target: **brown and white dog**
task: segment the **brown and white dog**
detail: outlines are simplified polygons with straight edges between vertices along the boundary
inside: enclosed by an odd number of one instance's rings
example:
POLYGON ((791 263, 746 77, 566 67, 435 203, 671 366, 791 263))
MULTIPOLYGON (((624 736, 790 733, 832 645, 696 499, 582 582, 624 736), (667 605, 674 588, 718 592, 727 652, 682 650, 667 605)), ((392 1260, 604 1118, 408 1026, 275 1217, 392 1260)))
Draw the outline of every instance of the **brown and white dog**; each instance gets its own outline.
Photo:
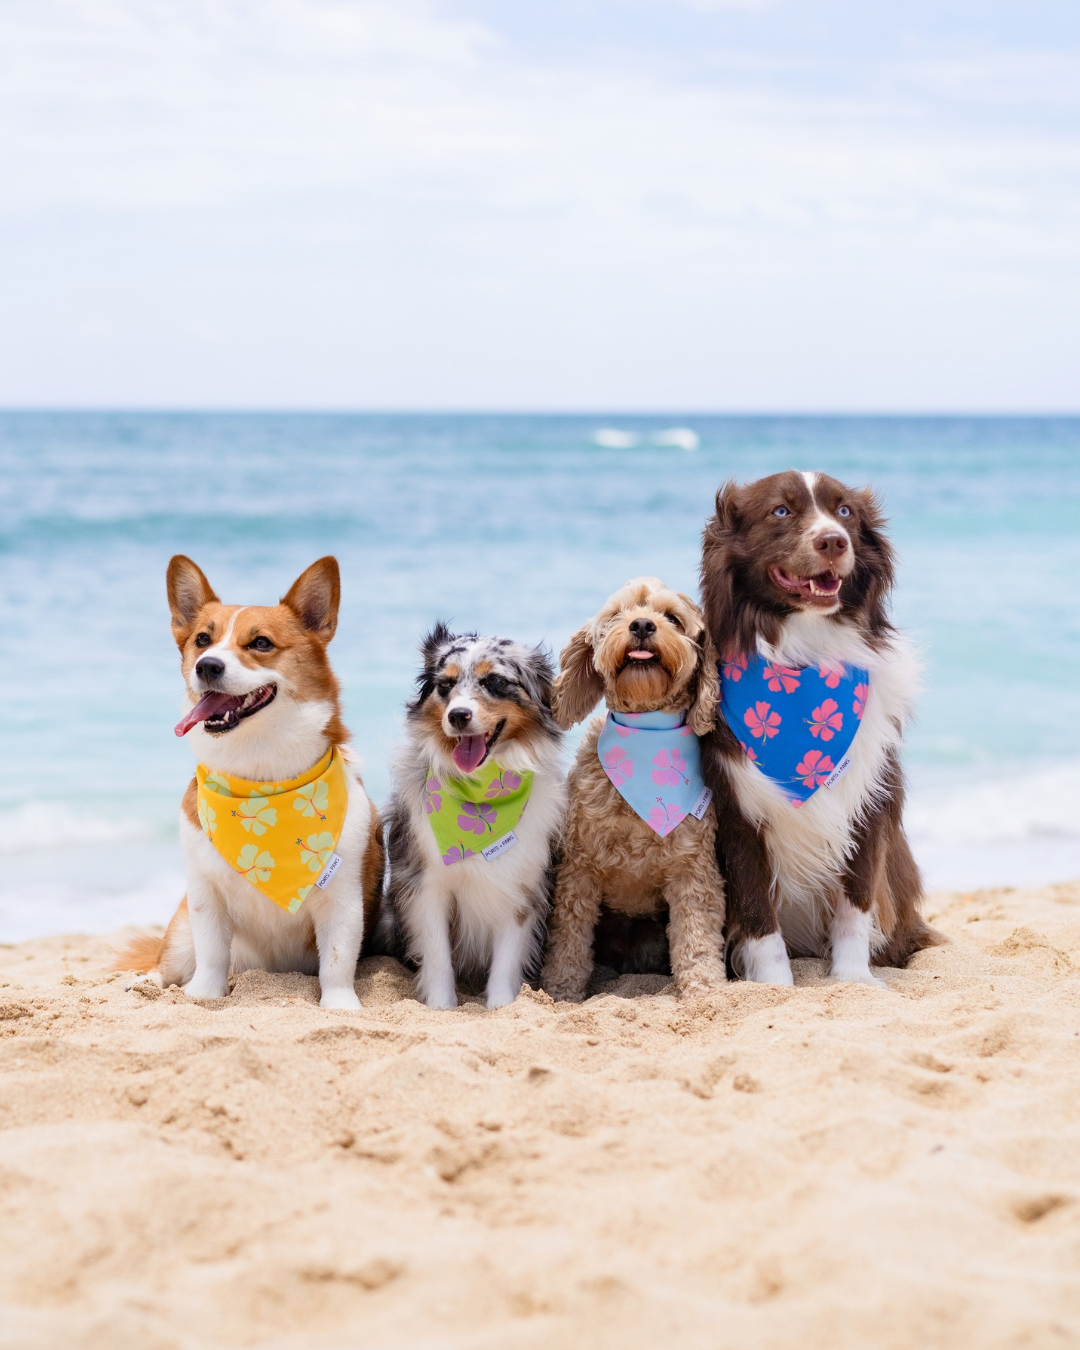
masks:
POLYGON ((751 653, 789 669, 845 665, 869 670, 869 692, 846 772, 832 785, 819 788, 798 808, 751 760, 722 716, 703 746, 703 770, 717 809, 717 856, 727 887, 729 963, 734 972, 752 981, 792 984, 789 955, 828 957, 833 979, 879 984, 869 964, 902 966, 915 951, 944 940, 920 919, 921 881, 902 826, 904 787, 898 752, 920 673, 913 650, 890 624, 885 605, 894 580, 894 560, 879 504, 870 490, 855 490, 824 474, 788 471, 745 485, 725 484, 716 495, 716 512, 704 529, 701 577, 705 614, 712 641, 725 658, 751 653))
POLYGON ((406 717, 407 742, 397 757, 394 794, 388 809, 389 872, 386 949, 418 964, 417 997, 436 1010, 457 1008, 457 977, 470 984, 486 983, 486 1004, 493 1009, 512 1002, 538 966, 549 899, 553 855, 563 818, 565 791, 561 754, 562 733, 550 711, 553 669, 544 651, 503 638, 454 633, 439 623, 422 643, 423 666, 406 717), (494 765, 521 780, 532 775, 526 809, 507 840, 488 850, 470 833, 467 846, 443 852, 429 818, 451 789, 465 790, 481 771, 494 765))
MULTIPOLYGON (((699 818, 689 814, 663 838, 624 800, 601 765, 597 746, 605 720, 597 718, 585 733, 568 780, 568 805, 542 985, 556 1000, 581 1000, 592 972, 598 922, 604 919, 605 961, 621 969, 641 969, 631 958, 640 938, 631 926, 608 917, 621 915, 636 919, 666 917, 671 969, 681 994, 700 993, 724 983, 723 941, 724 893, 714 850, 716 816, 710 803, 699 818)), ((646 577, 627 582, 570 641, 562 653, 553 704, 555 717, 565 729, 586 718, 603 696, 612 713, 684 712, 692 734, 703 735, 713 728, 717 698, 717 666, 701 611, 685 595, 672 591, 656 578, 646 577)))
MULTIPOLYGON (((339 688, 325 651, 336 629, 340 590, 337 560, 324 556, 305 571, 275 607, 223 605, 196 564, 180 554, 168 564, 167 585, 173 635, 180 650, 185 686, 185 714, 177 728, 207 770, 261 783, 296 779, 320 761, 332 746, 345 751, 348 734, 340 719, 339 688)), ((199 825, 194 778, 183 799, 179 829, 187 867, 188 889, 162 940, 139 939, 119 958, 118 969, 146 970, 161 985, 181 984, 195 1000, 226 996, 230 975, 252 968, 319 974, 322 1008, 353 1009, 360 1007, 353 982, 364 931, 377 920, 384 856, 378 815, 354 772, 346 772, 348 803, 335 850, 342 863, 323 889, 314 888, 297 913, 289 913, 261 894, 218 853, 199 825)))

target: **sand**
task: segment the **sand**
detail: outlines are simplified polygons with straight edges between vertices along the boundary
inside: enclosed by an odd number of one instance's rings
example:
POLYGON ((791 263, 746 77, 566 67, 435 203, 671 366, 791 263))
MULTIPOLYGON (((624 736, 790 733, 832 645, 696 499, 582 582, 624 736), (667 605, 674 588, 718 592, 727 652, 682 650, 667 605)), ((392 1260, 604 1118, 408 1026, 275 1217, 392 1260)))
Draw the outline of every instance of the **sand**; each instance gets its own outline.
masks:
POLYGON ((1080 885, 932 897, 928 913, 953 941, 887 976, 888 990, 828 984, 819 962, 797 962, 794 991, 735 983, 711 998, 681 1005, 661 977, 622 978, 577 1007, 532 992, 495 1014, 470 1001, 455 1013, 432 1013, 410 998, 407 973, 386 959, 361 964, 362 1014, 321 1012, 312 978, 247 973, 228 999, 201 1007, 111 974, 108 939, 52 938, 0 949, 0 1346, 47 1348, 218 1347, 622 1347, 1047 1347, 1080 1346, 1080 885))

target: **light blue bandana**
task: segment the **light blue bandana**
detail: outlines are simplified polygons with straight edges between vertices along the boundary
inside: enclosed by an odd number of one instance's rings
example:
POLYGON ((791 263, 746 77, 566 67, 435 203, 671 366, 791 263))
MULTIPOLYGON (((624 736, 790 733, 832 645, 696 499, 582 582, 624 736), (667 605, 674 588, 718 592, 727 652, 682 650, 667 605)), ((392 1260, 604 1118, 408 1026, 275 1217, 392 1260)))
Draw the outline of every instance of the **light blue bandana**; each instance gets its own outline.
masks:
POLYGON ((852 748, 869 694, 869 671, 843 664, 795 669, 766 661, 762 656, 725 658, 721 664, 721 710, 749 759, 782 789, 796 808, 822 787, 831 788, 850 767, 852 748))
POLYGON ((612 784, 635 812, 661 837, 666 837, 690 814, 700 820, 712 799, 701 774, 699 739, 685 723, 686 713, 649 713, 633 714, 609 712, 596 748, 602 766, 612 784))

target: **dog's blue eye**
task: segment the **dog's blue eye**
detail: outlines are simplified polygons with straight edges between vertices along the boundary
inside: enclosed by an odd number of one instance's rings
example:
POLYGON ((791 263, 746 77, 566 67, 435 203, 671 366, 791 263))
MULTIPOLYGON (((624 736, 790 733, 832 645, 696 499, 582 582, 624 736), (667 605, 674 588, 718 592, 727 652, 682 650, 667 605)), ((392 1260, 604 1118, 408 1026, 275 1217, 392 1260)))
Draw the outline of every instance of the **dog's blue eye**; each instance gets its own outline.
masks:
POLYGON ((781 505, 775 508, 772 513, 775 517, 787 517, 790 513, 786 506, 781 505))
POLYGON ((838 515, 843 518, 847 518, 851 516, 851 511, 849 507, 843 504, 838 511, 838 515))
POLYGON ((199 648, 204 648, 210 645, 211 641, 211 638, 209 634, 205 632, 200 632, 195 639, 195 645, 199 648))
POLYGON ((273 650, 273 644, 267 637, 260 635, 248 644, 249 648, 262 652, 267 652, 273 650))

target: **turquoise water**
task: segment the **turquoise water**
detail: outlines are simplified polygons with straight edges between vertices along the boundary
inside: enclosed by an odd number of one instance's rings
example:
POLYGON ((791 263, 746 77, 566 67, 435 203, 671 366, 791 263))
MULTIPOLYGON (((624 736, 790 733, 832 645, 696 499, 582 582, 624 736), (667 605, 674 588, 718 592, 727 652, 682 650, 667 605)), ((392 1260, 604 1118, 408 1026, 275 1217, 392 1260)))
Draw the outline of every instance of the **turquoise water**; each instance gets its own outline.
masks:
POLYGON ((913 836, 932 883, 959 884, 1080 876, 1080 606, 1080 418, 975 418, 82 414, 0 414, 0 750, 0 937, 165 917, 180 881, 174 839, 177 802, 191 770, 189 753, 171 733, 182 693, 164 596, 165 563, 178 550, 194 557, 227 602, 272 603, 315 556, 335 552, 343 569, 343 613, 332 651, 344 687, 345 711, 376 800, 388 793, 387 754, 397 737, 420 634, 434 618, 560 646, 610 591, 634 574, 653 573, 694 592, 701 528, 719 483, 791 467, 822 469, 854 484, 872 483, 884 497, 901 563, 894 614, 926 652, 926 687, 908 744, 913 836))

